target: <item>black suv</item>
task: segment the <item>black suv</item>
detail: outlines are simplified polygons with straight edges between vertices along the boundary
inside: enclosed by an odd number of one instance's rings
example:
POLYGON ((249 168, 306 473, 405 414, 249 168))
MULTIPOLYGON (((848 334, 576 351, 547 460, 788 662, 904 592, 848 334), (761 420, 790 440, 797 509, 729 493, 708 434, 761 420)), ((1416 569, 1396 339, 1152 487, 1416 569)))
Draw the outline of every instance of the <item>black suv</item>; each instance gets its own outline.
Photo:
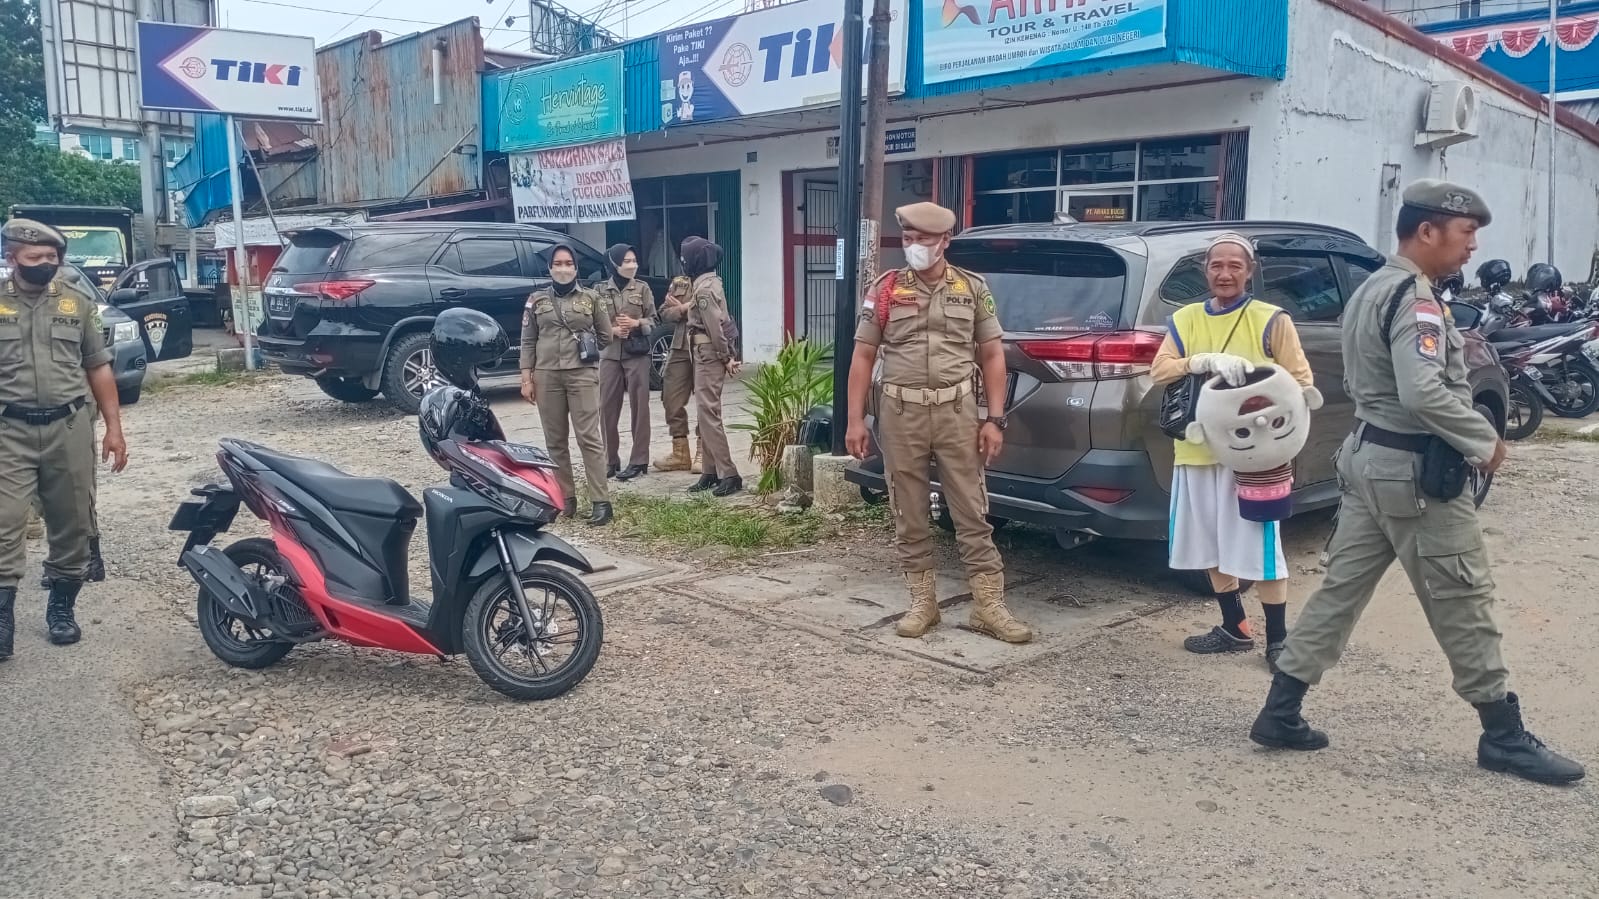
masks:
MULTIPOLYGON (((486 376, 515 373, 523 308, 529 293, 549 285, 547 253, 557 242, 573 246, 578 256, 580 282, 591 285, 607 276, 603 255, 580 241, 536 226, 488 223, 432 222, 373 224, 316 228, 286 233, 289 244, 269 276, 264 291, 266 317, 257 334, 263 354, 285 372, 310 376, 328 396, 347 402, 367 402, 381 394, 406 414, 416 414, 422 394, 436 382, 428 339, 434 317, 444 309, 462 305, 494 315, 511 339, 512 349, 486 376)), ((661 297, 665 283, 648 279, 661 297)))

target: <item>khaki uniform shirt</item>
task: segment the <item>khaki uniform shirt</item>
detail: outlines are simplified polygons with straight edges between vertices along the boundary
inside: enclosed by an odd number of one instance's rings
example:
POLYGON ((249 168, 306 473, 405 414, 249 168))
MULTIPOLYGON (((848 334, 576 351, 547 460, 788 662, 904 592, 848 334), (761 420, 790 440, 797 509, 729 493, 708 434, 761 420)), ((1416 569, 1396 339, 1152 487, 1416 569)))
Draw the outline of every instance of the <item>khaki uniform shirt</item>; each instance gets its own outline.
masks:
POLYGON ((1492 458, 1499 440, 1493 426, 1473 408, 1463 337, 1446 306, 1437 300, 1431 282, 1410 259, 1397 255, 1364 282, 1348 302, 1342 333, 1345 391, 1354 402, 1358 419, 1389 431, 1412 434, 1428 433, 1442 438, 1476 465, 1492 458), (1406 279, 1415 277, 1415 286, 1399 298, 1386 341, 1382 332, 1389 305, 1406 279))
POLYGON ((0 405, 51 407, 67 404, 79 398, 90 399, 90 391, 85 372, 111 362, 114 354, 105 346, 96 299, 68 281, 58 278, 43 290, 30 290, 8 278, 0 289, 0 405))
POLYGON ((579 287, 565 297, 557 297, 551 289, 540 290, 530 296, 525 307, 521 338, 520 365, 521 370, 568 370, 594 366, 598 364, 579 362, 577 334, 592 331, 602 352, 610 343, 611 333, 608 324, 613 317, 604 298, 587 288, 579 287))
POLYGON ((660 313, 662 320, 676 326, 670 348, 674 352, 686 352, 690 345, 690 337, 689 328, 681 326, 688 320, 688 306, 675 306, 669 301, 672 297, 687 305, 692 286, 692 281, 685 276, 678 276, 672 281, 668 291, 668 301, 662 307, 660 313))
POLYGON ((874 283, 864 301, 856 333, 856 341, 881 348, 883 382, 901 387, 939 389, 970 381, 977 372, 976 346, 1002 337, 1003 330, 996 316, 994 297, 982 276, 949 265, 942 280, 929 286, 910 268, 885 274, 874 283), (879 303, 892 302, 885 326, 879 327, 879 303), (888 297, 882 294, 890 276, 895 279, 888 297))
MULTIPOLYGON (((614 329, 618 315, 625 314, 641 322, 636 327, 647 334, 654 330, 656 314, 653 293, 650 287, 638 278, 632 279, 626 287, 618 288, 614 280, 609 278, 597 284, 596 290, 609 310, 609 325, 614 329)), ((622 360, 622 340, 613 336, 611 342, 603 351, 603 358, 615 361, 622 360)))
POLYGON ((722 321, 729 316, 723 284, 720 276, 714 273, 707 273, 695 279, 692 286, 692 305, 688 313, 688 321, 695 343, 707 345, 716 362, 727 362, 733 358, 737 348, 729 346, 722 328, 722 321))

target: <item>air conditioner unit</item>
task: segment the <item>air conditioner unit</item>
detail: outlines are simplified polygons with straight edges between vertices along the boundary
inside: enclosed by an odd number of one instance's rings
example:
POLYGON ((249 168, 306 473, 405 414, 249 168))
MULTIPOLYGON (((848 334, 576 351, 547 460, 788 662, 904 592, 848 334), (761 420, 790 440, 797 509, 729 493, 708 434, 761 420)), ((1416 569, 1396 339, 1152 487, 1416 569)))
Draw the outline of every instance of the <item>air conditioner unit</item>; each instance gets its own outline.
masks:
POLYGON ((1475 88, 1470 83, 1459 81, 1443 81, 1432 86, 1425 113, 1423 129, 1416 134, 1415 146, 1440 149, 1474 139, 1478 136, 1479 99, 1475 88))

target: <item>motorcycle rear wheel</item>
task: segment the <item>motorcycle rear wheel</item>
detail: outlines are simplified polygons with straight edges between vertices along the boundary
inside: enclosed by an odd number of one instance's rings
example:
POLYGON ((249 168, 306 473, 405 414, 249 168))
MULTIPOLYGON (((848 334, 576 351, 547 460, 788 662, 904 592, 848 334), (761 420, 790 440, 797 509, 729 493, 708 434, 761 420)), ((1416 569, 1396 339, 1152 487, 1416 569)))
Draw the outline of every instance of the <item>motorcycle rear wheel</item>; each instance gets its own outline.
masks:
POLYGON ((592 669, 603 643, 603 616, 595 596, 581 580, 565 570, 537 562, 520 573, 520 580, 535 620, 535 637, 530 642, 510 581, 504 576, 490 578, 477 590, 467 608, 463 625, 464 653, 478 676, 495 691, 516 700, 548 700, 564 694, 579 684, 592 669), (570 655, 552 668, 543 660, 546 653, 553 655, 570 647, 570 655), (519 670, 507 661, 507 654, 519 653, 528 670, 519 670))
POLYGON ((1564 398, 1566 391, 1576 391, 1576 398, 1570 403, 1551 404, 1548 409, 1560 417, 1571 418, 1583 418, 1599 409, 1599 372, 1584 364, 1572 362, 1565 367, 1565 383, 1561 385, 1561 390, 1555 394, 1564 398))
MULTIPOLYGON (((271 631, 253 628, 239 619, 207 590, 201 587, 197 600, 197 621, 202 636, 210 650, 223 662, 233 667, 256 670, 268 667, 281 660, 293 647, 293 643, 273 641, 271 631)), ((258 581, 266 577, 283 575, 285 567, 272 540, 264 538, 249 538, 233 543, 223 550, 224 555, 249 577, 258 581)))
POLYGON ((1540 428, 1544 413, 1544 405, 1539 395, 1532 388, 1519 384, 1513 380, 1509 388, 1509 405, 1504 436, 1505 440, 1522 440, 1531 436, 1540 428))

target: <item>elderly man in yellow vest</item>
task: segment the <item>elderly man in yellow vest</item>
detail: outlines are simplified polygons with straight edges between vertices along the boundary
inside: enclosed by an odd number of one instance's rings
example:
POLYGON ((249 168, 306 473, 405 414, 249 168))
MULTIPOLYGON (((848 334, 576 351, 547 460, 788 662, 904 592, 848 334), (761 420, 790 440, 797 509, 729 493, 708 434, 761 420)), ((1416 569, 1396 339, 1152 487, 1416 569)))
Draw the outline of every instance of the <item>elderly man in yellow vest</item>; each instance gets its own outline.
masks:
MULTIPOLYGON (((1170 565, 1175 570, 1206 570, 1222 614, 1222 623, 1206 634, 1188 638, 1184 645, 1189 651, 1204 654, 1251 651, 1255 642, 1241 600, 1240 578, 1255 581, 1265 616, 1267 662, 1274 672, 1286 638, 1287 567, 1276 522, 1247 521, 1240 512, 1236 477, 1201 444, 1180 440, 1175 443, 1171 512, 1170 565)), ((1180 309, 1171 318, 1166 339, 1152 366, 1155 384, 1168 385, 1190 374, 1219 375, 1231 385, 1240 385, 1257 365, 1275 364, 1287 370, 1302 387, 1313 387, 1312 373, 1291 319, 1284 310, 1253 298, 1249 292, 1256 265, 1255 247, 1247 237, 1230 233, 1215 238, 1206 255, 1205 273, 1212 298, 1180 309)))

